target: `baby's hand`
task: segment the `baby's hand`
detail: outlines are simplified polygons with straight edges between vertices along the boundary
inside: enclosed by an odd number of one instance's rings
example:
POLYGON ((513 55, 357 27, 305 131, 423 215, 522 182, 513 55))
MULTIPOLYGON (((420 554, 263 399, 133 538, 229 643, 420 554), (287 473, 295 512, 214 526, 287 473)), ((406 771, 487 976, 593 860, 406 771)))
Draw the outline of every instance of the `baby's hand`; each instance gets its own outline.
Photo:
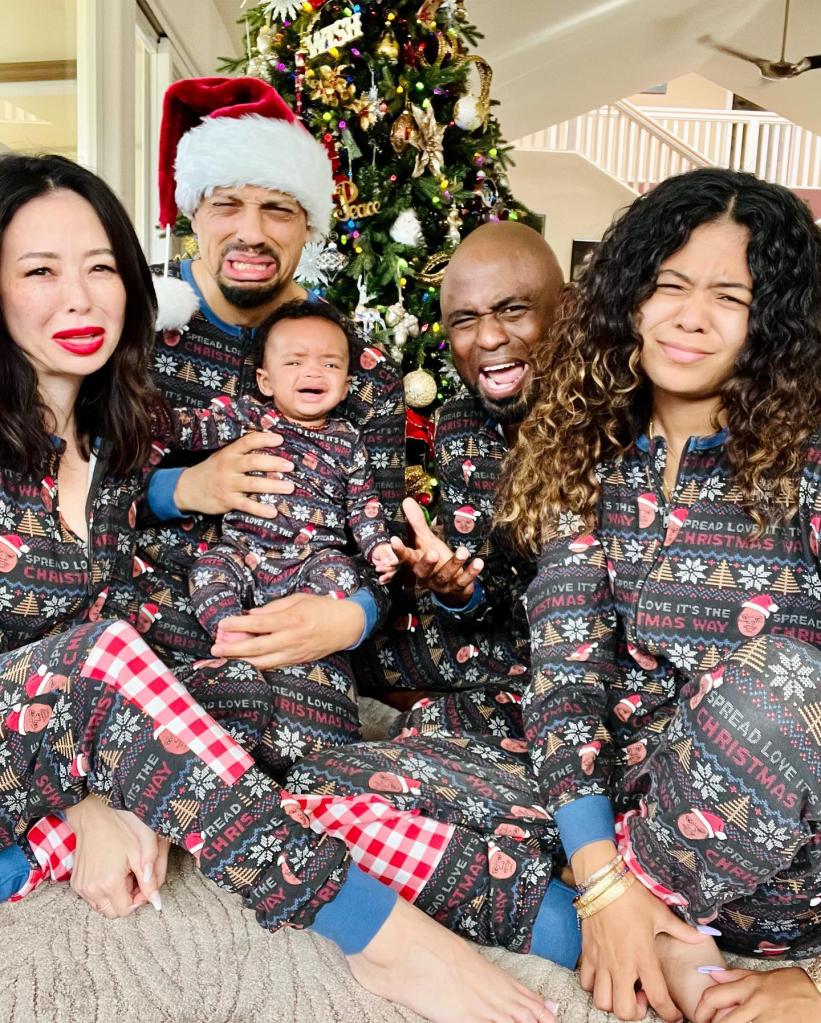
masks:
POLYGON ((377 545, 371 553, 370 559, 374 567, 379 574, 378 577, 380 584, 385 584, 391 581, 398 569, 399 560, 389 543, 377 545))

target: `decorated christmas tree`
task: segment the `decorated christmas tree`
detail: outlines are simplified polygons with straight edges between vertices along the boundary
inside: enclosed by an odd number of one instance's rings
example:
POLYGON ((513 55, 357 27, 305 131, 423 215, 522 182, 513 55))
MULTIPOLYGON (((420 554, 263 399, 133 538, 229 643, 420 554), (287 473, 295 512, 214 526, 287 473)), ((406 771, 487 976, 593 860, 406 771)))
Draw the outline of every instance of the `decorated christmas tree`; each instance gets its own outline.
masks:
MULTIPOLYGON (((439 317, 438 290, 449 256, 462 237, 485 220, 530 219, 531 215, 511 197, 506 178, 508 156, 491 109, 491 67, 477 54, 468 52, 478 37, 460 0, 373 0, 352 3, 341 0, 267 0, 245 13, 246 59, 221 69, 268 79, 328 149, 336 179, 335 227, 326 241, 308 243, 298 274, 302 284, 354 315, 360 326, 404 367, 408 406, 427 411, 456 388, 458 381, 449 360, 447 339, 439 317)), ((411 421, 424 432, 424 418, 411 416, 411 421)))

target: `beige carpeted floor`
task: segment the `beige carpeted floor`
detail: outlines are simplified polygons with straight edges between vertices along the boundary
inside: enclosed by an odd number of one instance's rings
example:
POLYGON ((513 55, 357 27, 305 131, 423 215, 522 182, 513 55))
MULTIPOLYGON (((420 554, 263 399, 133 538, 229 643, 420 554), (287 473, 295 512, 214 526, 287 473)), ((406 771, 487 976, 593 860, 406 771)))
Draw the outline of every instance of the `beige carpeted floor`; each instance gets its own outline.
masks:
MULTIPOLYGON (((180 854, 173 856, 160 915, 147 906, 125 920, 107 921, 92 911, 65 885, 46 886, 18 904, 0 906, 0 1022, 5 1023, 401 1023, 411 1023, 419 1017, 368 994, 353 980, 336 946, 310 933, 285 930, 273 935, 259 929, 252 912, 241 909, 237 898, 220 890, 194 871, 191 859, 180 854)), ((609 1023, 615 1018, 591 1007, 589 997, 580 989, 573 973, 534 957, 517 955, 499 950, 482 950, 484 954, 513 973, 517 978, 560 1003, 560 1023, 609 1023)), ((369 735, 379 734, 384 727, 385 713, 368 707, 369 735)))

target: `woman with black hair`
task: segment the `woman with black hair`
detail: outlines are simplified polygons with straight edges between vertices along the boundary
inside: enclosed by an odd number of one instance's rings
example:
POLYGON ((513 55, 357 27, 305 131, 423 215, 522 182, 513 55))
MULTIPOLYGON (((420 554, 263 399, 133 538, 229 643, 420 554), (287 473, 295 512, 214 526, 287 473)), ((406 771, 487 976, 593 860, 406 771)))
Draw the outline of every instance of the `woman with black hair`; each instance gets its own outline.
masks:
POLYGON ((636 201, 609 230, 578 286, 567 293, 556 330, 537 355, 543 387, 509 460, 500 521, 510 527, 522 547, 539 554, 539 573, 528 593, 534 680, 522 709, 531 760, 547 808, 554 814, 579 895, 575 903, 582 922, 581 979, 599 1006, 627 1019, 640 1017, 648 999, 667 1020, 679 1010, 698 1023, 782 1023, 821 1016, 820 960, 806 968, 756 973, 726 970, 715 945, 697 941, 683 924, 712 927, 723 948, 750 954, 805 959, 821 954, 821 395, 821 239, 806 207, 788 190, 739 173, 708 168, 667 180, 636 201))
POLYGON ((9 401, 0 428, 0 581, 0 899, 20 897, 59 868, 60 854, 70 852, 73 837, 61 828, 64 814, 78 838, 76 872, 89 874, 84 896, 108 917, 123 915, 148 899, 159 909, 158 887, 164 867, 157 834, 193 853, 204 875, 241 896, 265 928, 309 927, 339 943, 356 978, 371 991, 401 1002, 434 1021, 553 1023, 552 1007, 353 865, 342 843, 315 834, 277 784, 260 770, 234 731, 252 748, 247 711, 259 712, 252 700, 243 704, 243 716, 222 726, 203 710, 127 621, 100 618, 130 603, 117 580, 130 578, 135 546, 135 506, 151 444, 150 425, 154 396, 146 385, 155 304, 150 275, 127 215, 109 188, 93 174, 59 157, 6 156, 0 159, 0 383, 9 401), (101 857, 115 874, 111 886, 99 882, 101 857))

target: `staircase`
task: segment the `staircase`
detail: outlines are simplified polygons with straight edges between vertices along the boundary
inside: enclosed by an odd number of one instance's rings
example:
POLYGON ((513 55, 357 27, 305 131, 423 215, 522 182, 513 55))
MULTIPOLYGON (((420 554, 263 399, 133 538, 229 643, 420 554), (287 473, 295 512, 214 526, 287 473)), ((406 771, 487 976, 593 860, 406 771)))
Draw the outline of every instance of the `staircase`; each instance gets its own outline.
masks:
POLYGON ((821 188, 821 137, 773 113, 754 111, 696 110, 654 107, 651 114, 622 99, 515 141, 516 151, 577 153, 639 194, 669 176, 703 166, 718 166, 753 172, 763 179, 781 183, 799 192, 821 188))

